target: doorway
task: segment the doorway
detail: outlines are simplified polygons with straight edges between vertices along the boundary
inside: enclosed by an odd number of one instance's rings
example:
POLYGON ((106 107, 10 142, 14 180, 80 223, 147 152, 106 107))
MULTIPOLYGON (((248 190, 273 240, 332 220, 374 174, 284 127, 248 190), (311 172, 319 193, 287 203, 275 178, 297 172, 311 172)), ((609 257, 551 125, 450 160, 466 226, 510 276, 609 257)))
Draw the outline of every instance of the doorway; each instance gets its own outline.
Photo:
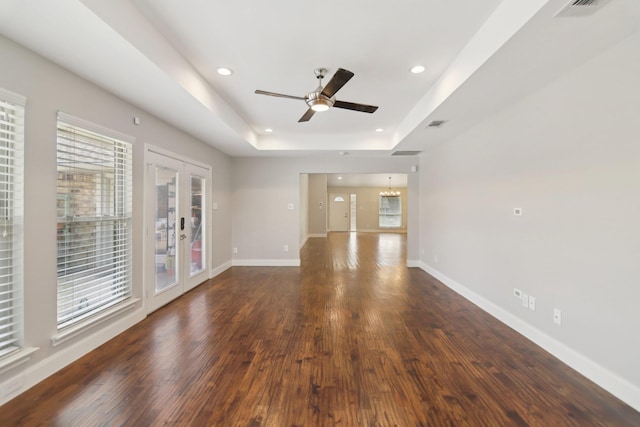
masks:
POLYGON ((331 193, 329 198, 330 202, 329 211, 329 227, 330 231, 349 231, 349 215, 350 203, 348 202, 349 198, 347 194, 331 193))
POLYGON ((207 279, 209 267, 207 250, 208 220, 209 216, 207 198, 211 169, 172 155, 149 149, 146 156, 147 170, 146 205, 145 221, 147 234, 145 262, 147 272, 145 281, 147 312, 151 312, 173 300, 207 279))

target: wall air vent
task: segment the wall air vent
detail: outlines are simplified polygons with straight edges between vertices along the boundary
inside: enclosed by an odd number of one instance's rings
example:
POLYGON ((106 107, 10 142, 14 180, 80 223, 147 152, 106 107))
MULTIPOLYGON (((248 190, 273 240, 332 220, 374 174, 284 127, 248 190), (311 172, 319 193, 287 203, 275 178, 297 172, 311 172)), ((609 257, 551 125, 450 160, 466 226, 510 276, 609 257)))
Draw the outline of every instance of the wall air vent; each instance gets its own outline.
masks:
POLYGON ((428 127, 433 127, 438 128, 445 124, 446 122, 446 120, 433 120, 435 121, 431 121, 427 126, 428 127))
POLYGON ((579 17, 591 15, 608 3, 611 0, 572 0, 558 12, 556 13, 555 17, 579 17))
POLYGON ((420 151, 397 151, 390 154, 393 156, 413 156, 418 154, 422 152, 420 151))

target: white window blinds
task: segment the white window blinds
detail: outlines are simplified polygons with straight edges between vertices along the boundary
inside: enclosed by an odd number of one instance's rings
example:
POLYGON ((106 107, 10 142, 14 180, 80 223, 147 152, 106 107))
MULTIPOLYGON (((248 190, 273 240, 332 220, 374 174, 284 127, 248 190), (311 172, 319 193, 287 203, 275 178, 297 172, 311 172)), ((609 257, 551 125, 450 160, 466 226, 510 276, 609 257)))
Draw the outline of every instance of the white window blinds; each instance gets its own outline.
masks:
POLYGON ((130 298, 131 288, 132 149, 132 138, 59 112, 57 132, 57 200, 58 222, 57 226, 58 256, 57 324, 60 329, 74 324, 130 298))
POLYGON ((24 114, 25 98, 7 91, 0 89, 0 357, 19 349, 22 341, 22 236, 23 202, 23 174, 24 114))

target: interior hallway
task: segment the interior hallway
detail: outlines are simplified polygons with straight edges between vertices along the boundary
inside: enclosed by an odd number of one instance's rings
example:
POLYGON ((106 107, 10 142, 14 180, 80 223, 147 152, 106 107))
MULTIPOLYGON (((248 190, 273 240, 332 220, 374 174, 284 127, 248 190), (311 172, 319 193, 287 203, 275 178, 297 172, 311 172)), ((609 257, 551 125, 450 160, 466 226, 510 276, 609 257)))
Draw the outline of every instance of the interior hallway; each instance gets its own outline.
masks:
POLYGON ((488 425, 543 426, 640 425, 640 414, 596 386, 419 269, 406 269, 406 235, 391 233, 330 233, 328 238, 311 238, 301 252, 302 267, 234 267, 157 311, 143 321, 0 408, 0 426, 39 425, 74 426, 148 426, 165 424, 195 426, 343 426, 488 425))

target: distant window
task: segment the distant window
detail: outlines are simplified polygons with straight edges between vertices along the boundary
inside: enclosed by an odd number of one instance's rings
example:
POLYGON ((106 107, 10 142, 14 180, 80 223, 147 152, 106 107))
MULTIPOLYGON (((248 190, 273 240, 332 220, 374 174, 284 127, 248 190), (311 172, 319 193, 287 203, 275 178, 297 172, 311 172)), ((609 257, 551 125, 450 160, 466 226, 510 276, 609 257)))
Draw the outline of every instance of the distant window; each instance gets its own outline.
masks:
POLYGON ((25 98, 7 91, 0 89, 0 357, 12 353, 20 348, 22 339, 22 306, 21 302, 22 282, 22 257, 23 177, 24 115, 25 98))
POLYGON ((345 199, 341 196, 337 196, 336 198, 335 196, 334 202, 345 202, 345 199))
POLYGON ((57 321, 58 329, 72 325, 130 298, 131 292, 131 256, 132 184, 132 138, 124 136, 59 112, 57 130, 57 200, 58 222, 57 226, 58 254, 57 321))
POLYGON ((402 227, 402 211, 401 196, 387 196, 381 195, 379 202, 379 228, 397 228, 402 227))

